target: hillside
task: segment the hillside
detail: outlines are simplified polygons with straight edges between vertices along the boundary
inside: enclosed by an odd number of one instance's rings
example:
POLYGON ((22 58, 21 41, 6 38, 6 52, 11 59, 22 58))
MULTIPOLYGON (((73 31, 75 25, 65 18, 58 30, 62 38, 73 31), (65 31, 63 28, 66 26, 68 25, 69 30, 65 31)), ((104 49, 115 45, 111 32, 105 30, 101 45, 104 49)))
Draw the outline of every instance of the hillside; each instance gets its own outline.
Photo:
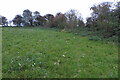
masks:
POLYGON ((3 73, 3 78, 32 78, 82 78, 114 78, 118 77, 118 51, 117 47, 118 46, 113 43, 105 43, 101 41, 92 41, 87 38, 88 37, 80 36, 71 33, 61 32, 57 31, 53 29, 35 28, 10 28, 6 27, 8 28, 3 28, 2 45, 2 56, 3 61, 2 65, 3 73))

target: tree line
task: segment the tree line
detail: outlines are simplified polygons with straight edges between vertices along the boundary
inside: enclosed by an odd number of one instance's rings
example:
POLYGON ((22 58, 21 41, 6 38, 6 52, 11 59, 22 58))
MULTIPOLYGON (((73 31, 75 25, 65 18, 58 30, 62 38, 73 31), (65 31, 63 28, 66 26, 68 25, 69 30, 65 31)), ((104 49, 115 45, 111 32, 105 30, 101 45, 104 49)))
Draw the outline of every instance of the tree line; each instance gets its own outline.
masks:
MULTIPOLYGON (((20 15, 16 15, 12 21, 9 23, 14 22, 12 23, 16 26, 27 26, 36 27, 34 26, 40 27, 38 26, 42 27, 57 28, 65 30, 71 30, 78 29, 82 27, 83 28, 87 28, 87 30, 96 32, 100 32, 97 34, 99 34, 106 38, 107 37, 111 37, 118 34, 120 30, 120 2, 116 2, 113 9, 113 3, 111 2, 104 2, 99 4, 91 7, 90 10, 92 10, 91 17, 89 17, 85 20, 88 22, 84 23, 83 20, 83 19, 79 12, 76 10, 72 9, 65 13, 58 12, 55 16, 52 14, 47 14, 43 16, 40 15, 40 12, 36 11, 35 12, 31 12, 31 11, 27 9, 22 12, 24 13, 20 15)), ((3 16, 0 17, 1 22, 0 25, 5 26, 7 26, 8 25, 7 18, 3 16)))

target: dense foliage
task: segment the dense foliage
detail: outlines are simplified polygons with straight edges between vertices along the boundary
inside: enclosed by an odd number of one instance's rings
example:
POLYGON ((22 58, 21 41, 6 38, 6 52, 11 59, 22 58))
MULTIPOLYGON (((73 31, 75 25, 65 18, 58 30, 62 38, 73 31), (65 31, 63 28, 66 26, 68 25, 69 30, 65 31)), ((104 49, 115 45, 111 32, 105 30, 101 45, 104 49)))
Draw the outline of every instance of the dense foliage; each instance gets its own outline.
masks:
POLYGON ((118 35, 118 31, 120 30, 119 21, 118 23, 119 20, 118 15, 120 15, 115 13, 119 13, 117 11, 118 6, 117 8, 117 5, 115 9, 111 9, 112 5, 111 7, 112 3, 108 2, 105 2, 98 5, 94 5, 93 7, 91 7, 92 12, 93 11, 91 15, 93 15, 87 19, 87 24, 86 22, 87 26, 88 28, 89 26, 90 30, 94 31, 98 31, 101 33, 98 33, 104 36, 102 37, 109 38, 107 37, 112 37, 114 35, 118 35))

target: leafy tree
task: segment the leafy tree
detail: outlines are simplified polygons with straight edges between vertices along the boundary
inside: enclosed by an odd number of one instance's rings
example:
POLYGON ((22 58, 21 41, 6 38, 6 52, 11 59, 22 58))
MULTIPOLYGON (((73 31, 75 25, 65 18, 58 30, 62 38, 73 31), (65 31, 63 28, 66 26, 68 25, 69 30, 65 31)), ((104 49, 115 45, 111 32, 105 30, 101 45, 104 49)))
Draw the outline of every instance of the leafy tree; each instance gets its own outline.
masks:
MULTIPOLYGON (((92 15, 93 22, 98 22, 97 23, 98 26, 96 26, 100 29, 101 29, 106 26, 102 25, 103 24, 105 23, 106 24, 109 22, 110 18, 110 11, 111 3, 109 2, 104 2, 100 4, 95 6, 95 5, 92 7, 91 8, 92 12, 93 11, 91 15, 92 15), (101 26, 100 27, 100 25, 101 25, 101 26)), ((96 23, 94 23, 94 24, 95 24, 96 23)))
POLYGON ((67 19, 65 15, 59 12, 59 14, 58 12, 54 18, 53 23, 54 21, 54 27, 64 29, 66 26, 66 21, 67 19))
POLYGON ((1 16, 1 22, 2 26, 8 26, 7 18, 3 16, 1 16))
POLYGON ((36 17, 40 16, 40 13, 37 11, 36 11, 32 14, 34 14, 34 18, 38 18, 36 17))
POLYGON ((33 22, 35 27, 36 26, 41 26, 45 25, 45 21, 46 21, 44 17, 40 15, 41 14, 37 11, 35 11, 34 14, 33 18, 34 16, 33 22))
POLYGON ((47 21, 52 21, 54 17, 55 16, 51 14, 47 14, 43 17, 45 17, 47 21))
POLYGON ((22 20, 22 16, 20 15, 16 15, 14 19, 12 20, 14 25, 19 26, 21 26, 22 20))
POLYGON ((81 19, 81 15, 78 19, 77 23, 77 27, 85 27, 85 25, 82 18, 81 19))
POLYGON ((54 25, 54 21, 53 23, 54 17, 54 15, 50 14, 46 14, 44 17, 46 21, 46 26, 51 27, 55 26, 54 25))
POLYGON ((81 26, 81 23, 83 26, 83 22, 80 14, 77 10, 72 9, 70 10, 69 11, 65 13, 65 15, 67 19, 67 24, 66 29, 72 29, 78 27, 76 26, 81 26))
POLYGON ((114 19, 115 28, 116 29, 114 29, 117 35, 120 33, 120 0, 119 2, 117 2, 116 7, 113 11, 112 14, 113 17, 114 15, 114 17, 115 21, 114 19))
POLYGON ((26 26, 33 26, 33 21, 32 12, 29 10, 27 9, 23 11, 23 25, 26 26))
POLYGON ((93 11, 91 15, 92 17, 87 19, 87 26, 91 27, 92 29, 97 31, 101 31, 102 32, 98 34, 101 34, 105 37, 112 37, 110 36, 115 35, 115 31, 114 30, 116 26, 115 23, 116 25, 116 19, 114 15, 112 15, 112 13, 111 4, 113 3, 109 2, 103 2, 103 3, 96 5, 95 4, 92 8, 91 6, 91 9, 93 11))
POLYGON ((89 17, 87 18, 86 27, 90 29, 88 30, 94 31, 95 31, 95 30, 97 26, 96 20, 92 17, 89 17))

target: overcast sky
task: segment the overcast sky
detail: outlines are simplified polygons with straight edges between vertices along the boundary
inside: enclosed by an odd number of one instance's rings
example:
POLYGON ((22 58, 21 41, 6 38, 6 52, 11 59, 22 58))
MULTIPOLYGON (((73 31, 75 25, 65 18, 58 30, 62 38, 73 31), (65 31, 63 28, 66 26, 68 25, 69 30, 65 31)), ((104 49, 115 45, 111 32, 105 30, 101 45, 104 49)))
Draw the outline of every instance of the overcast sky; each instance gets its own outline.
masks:
POLYGON ((82 15, 82 16, 84 19, 89 16, 90 16, 90 8, 93 4, 97 4, 103 2, 109 1, 109 2, 113 1, 111 2, 116 1, 120 1, 120 0, 1 0, 0 3, 1 3, 0 6, 0 15, 7 17, 7 19, 11 20, 16 16, 14 15, 21 14, 22 14, 23 10, 28 9, 32 11, 32 12, 37 11, 39 11, 41 15, 46 15, 44 14, 50 13, 54 15, 58 12, 60 12, 64 13, 71 9, 75 9, 79 11, 82 15))

